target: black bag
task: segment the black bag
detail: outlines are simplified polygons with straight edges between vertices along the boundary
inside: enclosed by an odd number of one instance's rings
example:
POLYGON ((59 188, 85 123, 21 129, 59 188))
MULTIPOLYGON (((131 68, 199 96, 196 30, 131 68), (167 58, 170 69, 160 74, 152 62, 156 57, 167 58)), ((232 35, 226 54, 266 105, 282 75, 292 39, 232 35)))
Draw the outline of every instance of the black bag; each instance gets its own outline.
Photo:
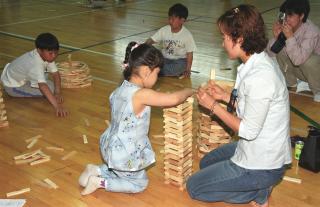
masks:
POLYGON ((308 136, 305 140, 304 146, 301 153, 299 161, 299 166, 308 170, 312 171, 316 173, 320 171, 320 129, 317 128, 312 126, 309 126, 309 131, 308 136))

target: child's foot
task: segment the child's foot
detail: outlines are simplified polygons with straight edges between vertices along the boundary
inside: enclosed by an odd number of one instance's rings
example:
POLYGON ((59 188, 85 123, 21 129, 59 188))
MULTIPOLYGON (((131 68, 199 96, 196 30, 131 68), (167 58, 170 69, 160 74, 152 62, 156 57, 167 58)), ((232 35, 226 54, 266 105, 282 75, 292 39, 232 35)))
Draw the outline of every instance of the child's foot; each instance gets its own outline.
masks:
POLYGON ((97 166, 92 164, 88 164, 86 167, 86 168, 80 176, 78 181, 81 186, 84 187, 87 185, 88 180, 91 175, 96 176, 97 176, 101 175, 100 170, 101 169, 97 166))
POLYGON ((95 176, 90 176, 88 180, 87 184, 85 188, 81 193, 83 195, 87 195, 92 193, 98 189, 99 188, 105 188, 105 182, 106 182, 104 178, 99 177, 95 176))
POLYGON ((257 202, 253 201, 250 202, 250 204, 254 207, 269 207, 268 203, 268 199, 264 204, 258 204, 257 202))

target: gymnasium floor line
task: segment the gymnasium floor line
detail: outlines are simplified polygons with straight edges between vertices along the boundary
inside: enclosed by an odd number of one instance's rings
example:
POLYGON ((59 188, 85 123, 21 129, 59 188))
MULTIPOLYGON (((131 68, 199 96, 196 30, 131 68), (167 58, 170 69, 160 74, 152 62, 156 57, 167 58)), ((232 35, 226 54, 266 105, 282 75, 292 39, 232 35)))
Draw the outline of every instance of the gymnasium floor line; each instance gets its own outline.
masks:
MULTIPOLYGON (((115 5, 108 6, 104 8, 100 9, 90 9, 88 12, 87 10, 85 11, 70 13, 71 14, 60 15, 49 17, 41 18, 30 20, 23 21, 11 23, 5 24, 0 25, 0 27, 15 25, 20 24, 35 22, 43 21, 48 20, 60 18, 64 17, 73 16, 81 14, 97 12, 101 10, 108 10, 113 8, 122 7, 126 5, 133 4, 145 3, 151 1, 155 1, 153 0, 146 0, 142 1, 136 2, 125 3, 117 5, 113 6, 115 5)), ((84 8, 86 8, 85 6, 84 8)))
POLYGON ((290 105, 290 111, 291 111, 306 121, 310 124, 319 129, 320 129, 320 124, 315 121, 309 117, 301 111, 294 107, 295 106, 290 105))
MULTIPOLYGON (((123 58, 123 56, 119 56, 115 54, 111 54, 100 52, 95 51, 86 49, 78 48, 80 47, 75 47, 68 45, 64 44, 60 44, 60 47, 71 50, 72 51, 82 51, 97 54, 110 57, 114 57, 123 58)), ((23 35, 16 34, 8 32, 2 31, 0 31, 0 34, 16 38, 26 40, 33 41, 34 43, 35 39, 35 38, 30 37, 23 35)), ((62 54, 64 54, 63 52, 62 54)))

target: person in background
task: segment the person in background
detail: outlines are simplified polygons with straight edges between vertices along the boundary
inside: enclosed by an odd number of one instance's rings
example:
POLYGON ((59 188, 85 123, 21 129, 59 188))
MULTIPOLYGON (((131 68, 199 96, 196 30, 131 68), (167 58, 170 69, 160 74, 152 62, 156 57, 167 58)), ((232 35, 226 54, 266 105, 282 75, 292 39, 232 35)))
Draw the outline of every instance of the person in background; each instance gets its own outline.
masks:
POLYGON ((11 97, 46 97, 47 99, 54 108, 57 116, 64 117, 68 115, 68 113, 62 104, 63 102, 63 98, 61 92, 61 79, 56 65, 54 61, 58 55, 59 47, 58 39, 52 33, 43 33, 38 35, 35 41, 35 49, 22 55, 6 65, 1 75, 1 81, 5 90, 11 97), (53 81, 47 79, 47 73, 51 73, 53 81))
POLYGON ((285 13, 285 19, 281 25, 277 20, 273 27, 273 32, 274 38, 269 41, 267 49, 270 56, 275 56, 286 79, 287 85, 289 87, 297 87, 297 92, 311 90, 314 96, 314 102, 320 102, 320 71, 319 67, 320 63, 320 29, 308 18, 310 10, 309 0, 286 0, 280 7, 280 12, 285 13), (278 54, 271 50, 276 41, 281 41, 281 35, 284 35, 283 42, 284 40, 283 47, 278 54))
POLYGON ((162 53, 164 56, 164 64, 160 71, 160 76, 181 76, 190 77, 191 73, 191 69, 193 60, 193 52, 197 49, 192 35, 187 28, 183 26, 188 16, 188 8, 179 3, 174 5, 170 8, 168 12, 169 20, 169 25, 167 25, 158 30, 153 36, 146 41, 147 44, 162 43, 162 53))

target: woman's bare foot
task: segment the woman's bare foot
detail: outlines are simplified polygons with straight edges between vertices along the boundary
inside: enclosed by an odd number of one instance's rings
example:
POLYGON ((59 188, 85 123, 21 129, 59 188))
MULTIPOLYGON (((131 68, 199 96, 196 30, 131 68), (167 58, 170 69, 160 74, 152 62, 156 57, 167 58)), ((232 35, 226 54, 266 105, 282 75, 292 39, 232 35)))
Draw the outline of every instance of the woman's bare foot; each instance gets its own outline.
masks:
POLYGON ((269 206, 268 202, 269 204, 268 199, 264 204, 260 204, 254 201, 251 201, 250 204, 254 207, 269 207, 269 206))

